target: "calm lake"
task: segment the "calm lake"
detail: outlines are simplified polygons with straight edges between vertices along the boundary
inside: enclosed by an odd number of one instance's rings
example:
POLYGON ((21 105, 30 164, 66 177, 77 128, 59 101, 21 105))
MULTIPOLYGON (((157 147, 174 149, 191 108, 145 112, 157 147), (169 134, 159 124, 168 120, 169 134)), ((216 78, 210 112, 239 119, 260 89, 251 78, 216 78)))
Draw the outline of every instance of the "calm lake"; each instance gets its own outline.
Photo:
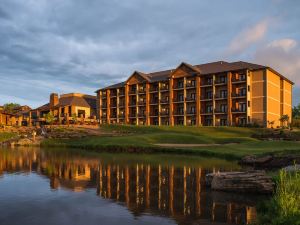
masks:
POLYGON ((77 150, 73 151, 64 149, 48 149, 20 148, 16 149, 0 149, 0 225, 55 225, 62 224, 66 225, 123 224, 202 224, 248 224, 256 218, 256 204, 262 196, 244 195, 231 193, 213 192, 205 187, 205 174, 214 171, 223 171, 240 170, 241 168, 234 162, 211 158, 177 156, 169 155, 97 154, 77 150))

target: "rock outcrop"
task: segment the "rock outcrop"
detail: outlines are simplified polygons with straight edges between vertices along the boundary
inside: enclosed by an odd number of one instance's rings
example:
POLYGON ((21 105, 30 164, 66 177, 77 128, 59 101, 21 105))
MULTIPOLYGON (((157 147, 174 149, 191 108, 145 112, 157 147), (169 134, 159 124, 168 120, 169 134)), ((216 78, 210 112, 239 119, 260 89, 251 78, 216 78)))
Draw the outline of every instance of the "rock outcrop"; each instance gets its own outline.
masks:
POLYGON ((254 156, 246 156, 239 161, 240 166, 241 165, 244 165, 251 166, 255 168, 260 168, 271 169, 282 168, 288 166, 293 165, 296 163, 300 164, 300 155, 292 155, 276 156, 268 155, 266 156, 260 156, 262 157, 254 156))
POLYGON ((210 174, 206 175, 206 184, 211 187, 212 190, 232 192, 247 193, 259 193, 268 194, 274 192, 274 183, 270 177, 266 175, 265 171, 250 171, 246 172, 222 172, 210 174))

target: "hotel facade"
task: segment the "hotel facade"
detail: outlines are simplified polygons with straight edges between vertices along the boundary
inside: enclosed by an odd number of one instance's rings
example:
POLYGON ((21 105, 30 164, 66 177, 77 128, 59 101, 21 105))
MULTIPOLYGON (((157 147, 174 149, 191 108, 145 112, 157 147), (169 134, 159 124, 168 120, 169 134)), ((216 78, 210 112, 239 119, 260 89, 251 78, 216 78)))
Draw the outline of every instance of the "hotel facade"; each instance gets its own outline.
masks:
POLYGON ((198 65, 190 65, 182 62, 176 69, 149 73, 148 74, 136 71, 124 82, 113 85, 97 90, 97 113, 100 124, 122 124, 145 125, 168 125, 173 126, 177 125, 194 126, 244 126, 252 124, 268 127, 273 122, 274 127, 283 125, 279 120, 282 115, 288 115, 291 119, 292 105, 292 90, 293 82, 269 67, 240 61, 232 63, 221 61, 198 65))

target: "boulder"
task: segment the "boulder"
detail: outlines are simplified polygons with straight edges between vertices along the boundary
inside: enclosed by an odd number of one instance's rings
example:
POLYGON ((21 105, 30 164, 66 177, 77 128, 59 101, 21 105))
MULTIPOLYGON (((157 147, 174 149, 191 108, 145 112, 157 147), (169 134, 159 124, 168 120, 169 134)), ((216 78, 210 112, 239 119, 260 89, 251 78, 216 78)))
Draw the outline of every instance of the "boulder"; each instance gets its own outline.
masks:
POLYGON ((221 191, 245 193, 261 193, 268 194, 273 192, 274 188, 274 183, 271 178, 271 177, 266 175, 265 171, 249 171, 245 172, 222 172, 211 174, 206 175, 207 181, 207 185, 211 187, 212 190, 221 191), (211 184, 210 182, 211 179, 211 184))
POLYGON ((294 164, 296 165, 291 165, 284 168, 282 169, 285 170, 287 172, 293 172, 300 171, 300 164, 294 164))

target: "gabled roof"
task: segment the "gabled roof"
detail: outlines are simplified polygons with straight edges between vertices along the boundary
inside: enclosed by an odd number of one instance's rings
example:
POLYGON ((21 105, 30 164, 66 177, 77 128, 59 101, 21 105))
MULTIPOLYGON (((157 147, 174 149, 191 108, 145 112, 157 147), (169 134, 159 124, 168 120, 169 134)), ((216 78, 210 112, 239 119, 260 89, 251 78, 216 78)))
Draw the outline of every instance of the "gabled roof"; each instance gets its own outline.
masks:
MULTIPOLYGON (((267 66, 251 63, 242 61, 232 62, 221 61, 218 61, 214 62, 196 65, 191 65, 187 63, 183 62, 176 68, 178 68, 183 65, 188 67, 201 75, 205 75, 233 71, 245 70, 246 69, 253 70, 268 69, 292 84, 294 84, 294 83, 273 69, 267 66)), ((134 74, 138 74, 142 77, 147 81, 151 83, 154 82, 163 81, 167 81, 172 73, 177 69, 169 69, 171 70, 167 70, 149 73, 147 74, 136 71, 127 79, 127 81, 123 82, 100 89, 97 91, 117 88, 122 87, 134 74)))
POLYGON ((150 80, 148 76, 147 75, 147 74, 137 71, 134 71, 132 75, 127 79, 125 83, 126 83, 135 75, 139 75, 140 76, 147 81, 150 82, 150 80))

